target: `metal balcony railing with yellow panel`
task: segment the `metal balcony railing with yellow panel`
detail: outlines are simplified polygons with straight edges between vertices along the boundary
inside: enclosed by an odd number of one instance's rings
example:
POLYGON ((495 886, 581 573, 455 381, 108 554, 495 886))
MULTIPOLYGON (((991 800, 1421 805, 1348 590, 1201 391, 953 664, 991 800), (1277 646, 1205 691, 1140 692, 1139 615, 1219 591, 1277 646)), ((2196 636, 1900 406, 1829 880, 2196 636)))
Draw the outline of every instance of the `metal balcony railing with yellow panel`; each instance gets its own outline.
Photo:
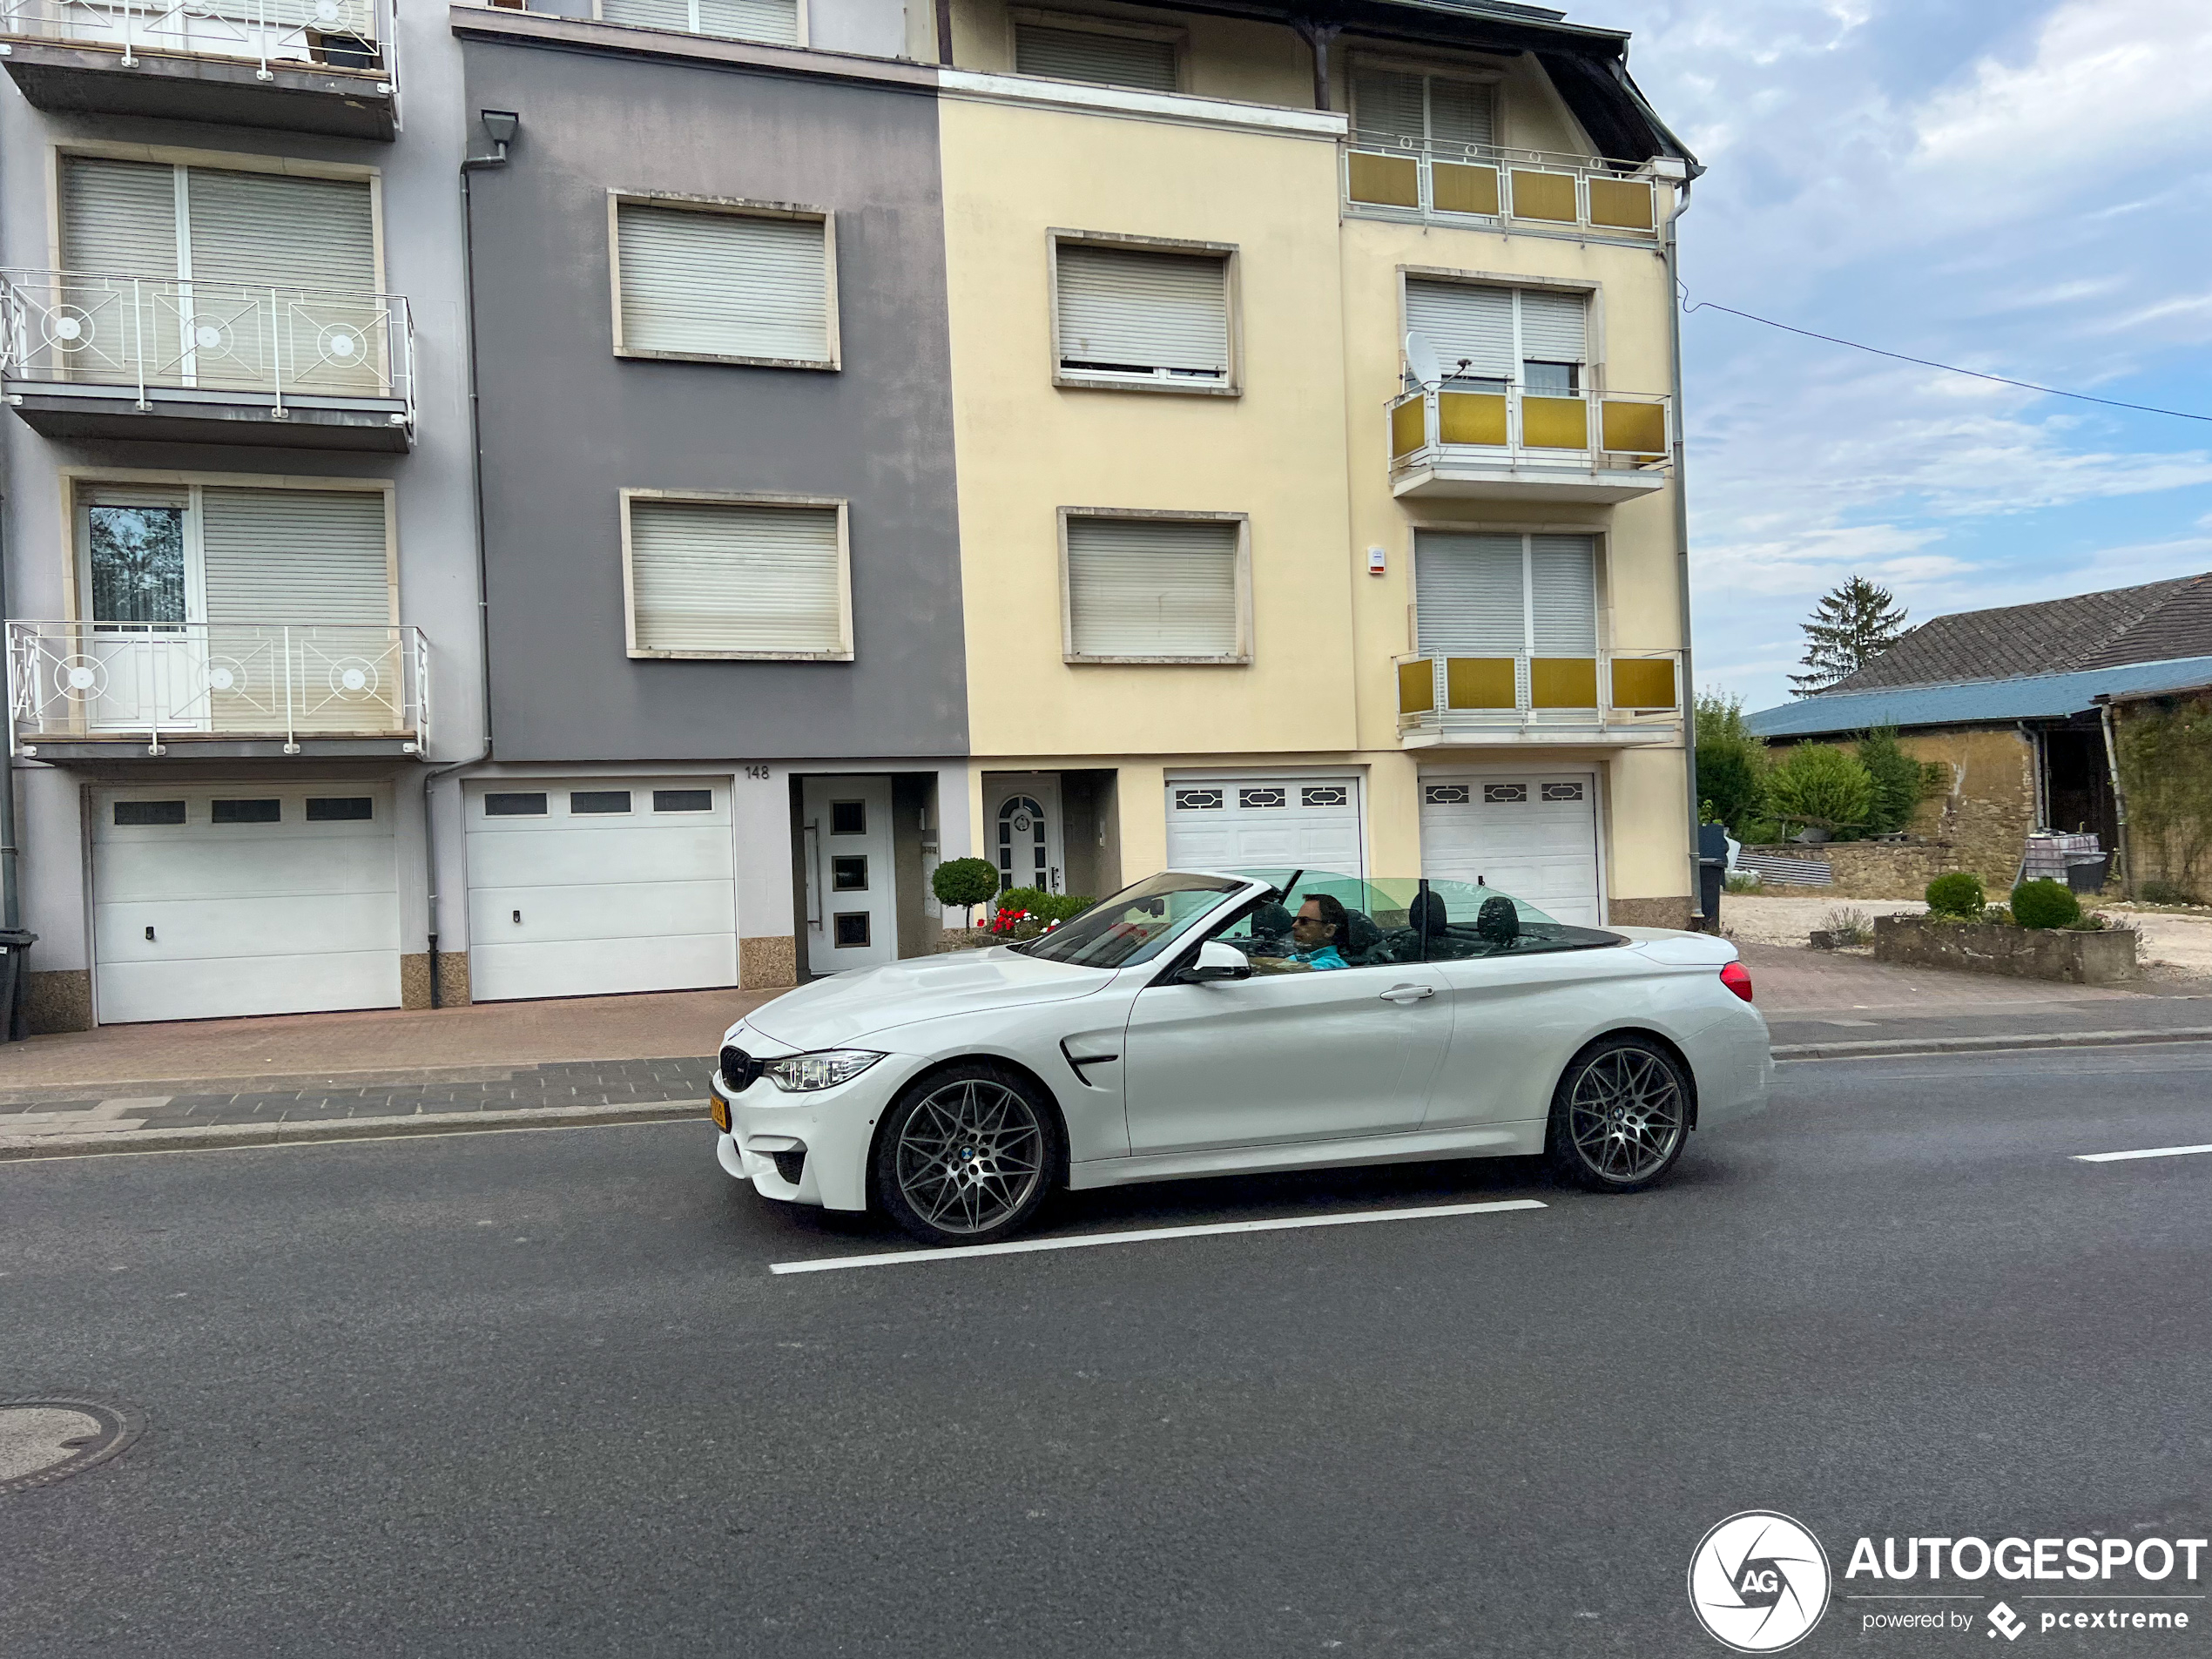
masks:
POLYGON ((1398 141, 1357 134, 1345 148, 1343 184, 1346 203, 1355 214, 1498 227, 1554 228, 1594 238, 1655 243, 1670 204, 1674 164, 1598 160, 1542 152, 1439 142, 1398 141))
POLYGON ((1396 658, 1399 739, 1406 747, 1462 744, 1597 744, 1618 746, 1675 742, 1682 726, 1679 651, 1605 650, 1588 656, 1412 654, 1396 658))
POLYGON ((1671 437, 1671 401, 1667 395, 1609 392, 1567 396, 1535 395, 1516 385, 1500 391, 1455 388, 1447 383, 1400 395, 1388 409, 1393 491, 1398 496, 1615 502, 1653 493, 1667 482, 1671 437))

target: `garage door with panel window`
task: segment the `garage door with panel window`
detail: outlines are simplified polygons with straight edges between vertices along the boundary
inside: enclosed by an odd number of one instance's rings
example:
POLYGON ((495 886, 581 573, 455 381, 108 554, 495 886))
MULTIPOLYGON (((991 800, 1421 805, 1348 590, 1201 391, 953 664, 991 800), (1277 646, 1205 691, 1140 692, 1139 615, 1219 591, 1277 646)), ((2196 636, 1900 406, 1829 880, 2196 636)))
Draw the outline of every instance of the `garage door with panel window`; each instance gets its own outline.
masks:
POLYGON ((380 301, 371 186, 366 179, 329 179, 71 155, 62 158, 60 174, 61 251, 74 303, 92 325, 92 346, 78 354, 89 373, 142 359, 162 383, 337 394, 386 395, 386 322, 380 301))
POLYGON ((400 916, 391 792, 382 785, 239 783, 97 791, 91 835, 96 1015, 104 1024, 399 1006, 401 1001, 400 916))
POLYGON ((466 792, 472 998, 490 1001, 732 986, 737 981, 736 916, 729 786, 726 780, 681 777, 654 779, 613 778, 470 784, 466 792))
POLYGON ((1593 927, 1603 925, 1597 853, 1595 775, 1588 772, 1545 770, 1456 776, 1427 774, 1421 782, 1422 873, 1433 880, 1483 884, 1523 900, 1561 922, 1593 927))
POLYGON ((1167 855, 1170 867, 1203 870, 1308 869, 1365 877, 1366 868, 1359 780, 1355 776, 1305 777, 1176 779, 1167 786, 1167 855))

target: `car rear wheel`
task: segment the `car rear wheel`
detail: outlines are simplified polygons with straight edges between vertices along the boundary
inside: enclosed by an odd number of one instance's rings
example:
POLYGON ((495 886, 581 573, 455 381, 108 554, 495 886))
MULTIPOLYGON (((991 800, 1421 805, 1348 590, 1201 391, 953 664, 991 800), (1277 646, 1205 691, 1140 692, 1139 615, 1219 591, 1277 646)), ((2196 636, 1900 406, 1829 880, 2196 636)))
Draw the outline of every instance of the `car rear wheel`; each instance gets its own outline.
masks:
POLYGON ((1581 1052, 1568 1065, 1554 1091, 1547 1138, 1547 1159, 1557 1177, 1594 1190, 1624 1192, 1644 1189, 1663 1177, 1678 1160, 1688 1136, 1690 1085, 1680 1062, 1662 1046, 1644 1037, 1624 1035, 1599 1040, 1581 1052))
POLYGON ((1049 1196, 1058 1159, 1057 1121, 1028 1081, 1005 1069, 978 1062, 932 1075, 910 1086, 892 1106, 876 1146, 873 1171, 876 1191, 884 1209, 904 1231, 925 1243, 939 1245, 981 1244, 1008 1237, 1030 1220, 1049 1196))

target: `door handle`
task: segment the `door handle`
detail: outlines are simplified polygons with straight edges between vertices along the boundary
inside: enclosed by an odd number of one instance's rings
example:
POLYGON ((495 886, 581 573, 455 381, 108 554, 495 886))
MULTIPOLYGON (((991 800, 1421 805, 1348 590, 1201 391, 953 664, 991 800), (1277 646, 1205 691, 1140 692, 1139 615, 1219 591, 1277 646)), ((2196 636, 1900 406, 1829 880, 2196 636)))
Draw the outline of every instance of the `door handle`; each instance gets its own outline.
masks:
POLYGON ((1380 998, 1401 1004, 1405 1004, 1432 997, 1434 994, 1433 987, 1409 984, 1402 984, 1392 988, 1379 994, 1380 998))

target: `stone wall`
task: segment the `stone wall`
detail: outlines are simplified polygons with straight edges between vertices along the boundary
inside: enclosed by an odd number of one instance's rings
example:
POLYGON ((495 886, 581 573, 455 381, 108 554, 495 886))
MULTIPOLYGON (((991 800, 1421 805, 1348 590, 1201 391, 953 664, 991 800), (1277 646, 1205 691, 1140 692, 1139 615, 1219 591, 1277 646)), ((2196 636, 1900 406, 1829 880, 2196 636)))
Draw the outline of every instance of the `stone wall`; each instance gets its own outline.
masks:
POLYGON ((2088 985, 2118 983, 2136 978, 2136 934, 2126 930, 2085 931, 2026 928, 2009 925, 1932 921, 1917 916, 1881 916, 1874 920, 1874 954, 1877 961, 1919 967, 1934 967, 2088 985))
POLYGON ((1961 728, 1901 734, 1899 746, 1919 761, 1941 763, 1952 771, 1952 789, 1922 802, 1907 830, 1916 838, 1949 847, 1955 868, 1976 872, 1993 894, 2009 891, 2025 852, 2027 838, 2036 828, 2034 760, 2033 747, 2015 731, 1961 728))
POLYGON ((1749 846, 1744 851, 1786 857, 1825 860, 1834 871, 1834 883, 1827 887, 1774 887, 1775 894, 1865 899, 1919 899, 1933 877, 1960 867, 1951 847, 1920 842, 1867 842, 1749 846))

